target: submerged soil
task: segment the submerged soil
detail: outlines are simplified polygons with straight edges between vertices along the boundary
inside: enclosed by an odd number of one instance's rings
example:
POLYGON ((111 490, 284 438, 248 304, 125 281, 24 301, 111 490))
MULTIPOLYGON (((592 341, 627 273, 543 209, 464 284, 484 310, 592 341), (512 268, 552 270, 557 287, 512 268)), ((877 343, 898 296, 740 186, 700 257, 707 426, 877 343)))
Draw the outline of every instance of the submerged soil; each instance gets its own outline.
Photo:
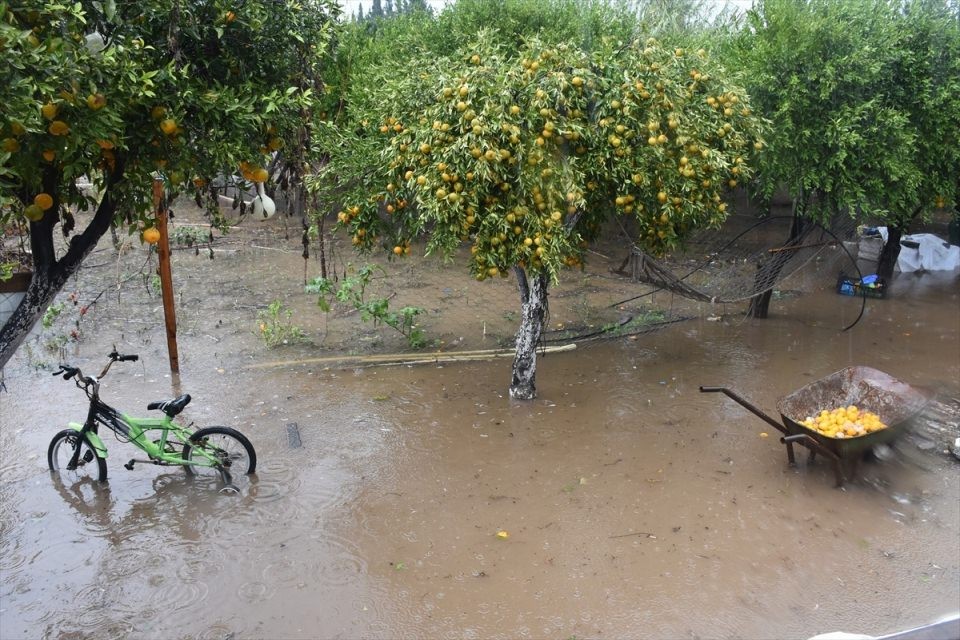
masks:
MULTIPOLYGON (((939 398, 960 398, 960 298, 957 273, 898 276, 888 300, 870 301, 857 327, 842 333, 861 307, 833 292, 836 273, 814 265, 787 283, 768 321, 746 321, 733 309, 705 309, 658 294, 660 304, 697 317, 652 332, 583 345, 540 359, 537 401, 515 402, 508 399, 509 359, 408 366, 321 360, 332 355, 404 347, 382 330, 347 328, 317 314, 313 298, 304 295, 297 235, 252 229, 221 246, 214 262, 176 254, 181 375, 168 374, 160 301, 135 269, 147 256, 136 246, 119 261, 109 248, 96 253, 75 284, 85 300, 102 288, 107 291, 80 321, 80 337, 53 354, 43 344, 61 344, 48 329, 26 344, 6 369, 0 406, 0 638, 354 638, 358 637, 553 638, 590 637, 803 638, 832 629, 879 634, 926 623, 955 610, 960 599, 960 467, 937 440, 909 433, 839 490, 825 460, 789 466, 778 432, 724 396, 698 393, 699 385, 730 386, 773 415, 778 397, 848 365, 874 366, 939 398), (195 398, 182 415, 198 425, 234 425, 254 441, 260 463, 239 496, 222 494, 176 469, 143 465, 127 472, 121 464, 140 452, 106 434, 110 480, 105 486, 51 477, 44 458, 49 439, 70 420, 83 420, 84 396, 49 371, 61 359, 95 372, 112 348, 142 355, 138 364, 117 364, 103 384, 104 399, 137 416, 147 403, 187 391, 195 398), (256 314, 272 300, 283 300, 313 342, 268 349, 258 335, 256 314)), ((389 281, 405 301, 449 295, 432 280, 441 267, 389 281)), ((436 350, 451 351, 460 334, 480 335, 479 347, 496 348, 498 340, 432 319, 436 350)), ((476 299, 479 290, 455 267, 442 286, 476 299)), ((582 320, 557 306, 552 325, 582 320)))

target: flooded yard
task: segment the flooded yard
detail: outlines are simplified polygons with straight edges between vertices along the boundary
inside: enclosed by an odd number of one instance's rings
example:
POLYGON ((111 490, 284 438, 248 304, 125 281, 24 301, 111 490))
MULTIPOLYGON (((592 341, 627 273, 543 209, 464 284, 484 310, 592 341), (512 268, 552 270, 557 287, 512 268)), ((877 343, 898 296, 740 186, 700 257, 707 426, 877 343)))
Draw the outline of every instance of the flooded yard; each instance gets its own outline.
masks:
POLYGON ((640 336, 589 344, 540 359, 537 401, 517 402, 508 399, 509 360, 384 367, 333 366, 308 360, 323 351, 310 345, 268 350, 251 331, 249 306, 277 296, 275 268, 230 270, 234 258, 179 265, 207 284, 182 293, 181 376, 168 374, 158 299, 125 293, 130 315, 112 317, 105 304, 64 357, 87 370, 99 369, 111 348, 142 355, 141 362, 116 364, 102 386, 105 400, 129 413, 144 416, 147 402, 189 392, 194 399, 182 415, 200 426, 233 425, 254 441, 259 469, 238 497, 186 477, 180 469, 143 465, 127 472, 122 463, 139 452, 107 435, 109 484, 64 482, 48 472, 45 455, 51 436, 86 413, 83 393, 49 373, 57 358, 23 348, 5 372, 0 417, 0 638, 342 638, 375 637, 469 638, 804 638, 834 629, 878 635, 921 624, 957 610, 960 599, 960 465, 937 444, 909 434, 882 460, 866 461, 855 480, 835 489, 832 468, 824 459, 789 466, 777 431, 722 395, 699 393, 699 385, 731 386, 773 415, 778 397, 848 365, 869 365, 942 398, 960 398, 960 304, 956 273, 897 278, 891 299, 869 302, 864 319, 850 332, 839 331, 860 309, 831 291, 831 274, 805 273, 800 294, 776 303, 767 321, 745 321, 732 309, 718 322, 702 316, 640 336))

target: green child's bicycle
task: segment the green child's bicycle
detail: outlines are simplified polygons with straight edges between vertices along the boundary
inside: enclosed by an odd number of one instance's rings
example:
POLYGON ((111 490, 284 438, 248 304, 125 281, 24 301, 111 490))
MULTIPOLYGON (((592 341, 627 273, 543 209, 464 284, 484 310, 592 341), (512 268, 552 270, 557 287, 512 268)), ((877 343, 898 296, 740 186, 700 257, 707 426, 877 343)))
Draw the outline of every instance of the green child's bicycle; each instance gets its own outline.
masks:
POLYGON ((114 432, 119 440, 131 443, 146 453, 148 459, 132 459, 123 466, 132 471, 136 463, 148 463, 164 466, 183 466, 188 475, 216 475, 222 480, 225 489, 237 490, 232 481, 232 474, 253 474, 256 468, 256 454, 252 445, 244 435, 232 428, 217 426, 195 430, 172 421, 192 399, 187 393, 169 401, 150 402, 147 409, 163 411, 163 418, 134 418, 120 412, 102 401, 99 396, 100 382, 115 362, 139 360, 137 355, 120 355, 115 351, 109 354, 109 361, 98 377, 85 377, 79 368, 63 364, 53 375, 62 375, 65 380, 74 379, 77 387, 83 389, 90 401, 87 417, 83 424, 70 423, 68 428, 55 435, 48 448, 48 464, 51 471, 77 478, 88 477, 102 482, 107 480, 107 449, 97 431, 101 424, 114 432))

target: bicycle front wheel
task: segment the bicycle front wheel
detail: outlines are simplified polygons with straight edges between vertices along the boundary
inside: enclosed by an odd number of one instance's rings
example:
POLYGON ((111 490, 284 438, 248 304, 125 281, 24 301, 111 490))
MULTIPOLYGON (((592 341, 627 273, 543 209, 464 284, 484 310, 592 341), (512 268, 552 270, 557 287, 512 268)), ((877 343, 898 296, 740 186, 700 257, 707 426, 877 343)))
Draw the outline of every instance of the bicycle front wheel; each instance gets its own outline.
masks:
POLYGON ((97 456, 93 447, 86 436, 81 437, 80 433, 73 429, 65 429, 54 436, 48 448, 48 465, 51 471, 60 474, 63 479, 72 482, 80 481, 88 478, 102 482, 107 480, 107 468, 105 460, 97 456), (75 469, 68 469, 69 463, 78 445, 80 446, 80 452, 75 469))
POLYGON ((182 457, 189 462, 184 466, 188 475, 219 476, 219 472, 216 466, 218 464, 228 471, 232 476, 251 474, 255 472, 257 459, 253 446, 245 436, 234 429, 226 427, 207 427, 199 430, 192 434, 188 443, 184 445, 182 457), (188 464, 194 461, 198 464, 188 464), (209 466, 212 461, 215 466, 209 466))

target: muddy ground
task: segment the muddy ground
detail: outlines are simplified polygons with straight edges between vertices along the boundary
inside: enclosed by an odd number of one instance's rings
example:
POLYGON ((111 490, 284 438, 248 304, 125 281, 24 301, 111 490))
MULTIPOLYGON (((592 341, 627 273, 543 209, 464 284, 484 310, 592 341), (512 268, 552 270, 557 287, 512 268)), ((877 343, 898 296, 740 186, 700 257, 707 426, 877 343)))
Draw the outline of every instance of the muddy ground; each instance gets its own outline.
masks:
MULTIPOLYGON (((958 608, 960 600, 960 466, 929 433, 907 434, 884 459, 864 462, 856 479, 838 490, 824 460, 790 466, 774 429, 725 397, 698 393, 699 385, 730 385, 772 414, 779 396, 848 365, 874 366, 941 399, 960 398, 960 298, 957 273, 898 276, 887 300, 872 301, 855 329, 839 331, 859 313, 859 304, 834 294, 835 264, 814 264, 786 283, 767 321, 745 321, 737 308, 692 305, 660 293, 641 304, 693 319, 547 356, 540 361, 537 401, 508 400, 509 358, 424 365, 372 366, 365 356, 408 350, 403 338, 356 323, 348 309, 325 317, 301 288, 305 276, 297 226, 278 219, 266 226, 246 226, 216 245, 215 261, 175 251, 181 375, 168 373, 162 315, 146 250, 134 242, 119 259, 106 241, 64 296, 64 313, 22 347, 5 371, 0 409, 0 638, 355 638, 359 637, 488 638, 803 638, 833 629, 878 634, 929 622, 958 608), (137 364, 117 365, 104 383, 104 398, 133 415, 145 415, 145 403, 188 391, 194 399, 183 415, 198 425, 225 424, 241 429, 256 445, 260 468, 238 496, 224 495, 172 468, 121 466, 138 452, 108 435, 110 481, 105 487, 51 477, 44 458, 49 439, 69 420, 83 419, 83 394, 49 372, 60 359, 94 371, 112 346, 143 357, 137 364), (258 314, 273 300, 281 300, 311 341, 268 349, 258 328, 258 314), (290 425, 296 425, 300 447, 291 446, 290 425), (104 292, 81 319, 77 311, 104 292)), ((468 315, 428 317, 435 352, 497 348, 514 320, 483 296, 515 296, 510 282, 477 284, 430 261, 392 267, 384 284, 400 301, 435 307, 455 295, 468 315)), ((608 252, 568 299, 616 299, 637 286, 608 276, 619 257, 608 252)), ((551 326, 606 322, 589 314, 589 303, 552 308, 551 326)), ((314 255, 305 275, 317 275, 314 255)))

